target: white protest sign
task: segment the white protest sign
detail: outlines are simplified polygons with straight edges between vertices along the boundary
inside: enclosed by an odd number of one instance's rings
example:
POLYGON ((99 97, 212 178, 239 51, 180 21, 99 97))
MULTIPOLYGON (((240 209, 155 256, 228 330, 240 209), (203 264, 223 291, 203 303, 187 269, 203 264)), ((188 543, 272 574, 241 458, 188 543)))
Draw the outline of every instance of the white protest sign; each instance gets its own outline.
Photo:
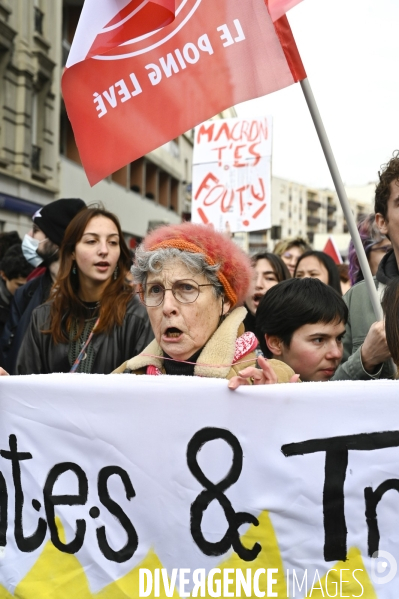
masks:
POLYGON ((241 388, 232 393, 226 381, 183 377, 116 375, 42 375, 2 378, 0 405, 0 599, 40 599, 47 598, 105 599, 127 599, 139 597, 364 597, 368 599, 392 599, 399 596, 399 578, 396 574, 399 555, 398 495, 399 483, 399 411, 397 381, 315 383, 241 388))
POLYGON ((263 230, 271 227, 271 191, 272 117, 265 117, 250 119, 240 119, 236 118, 208 121, 195 128, 195 136, 193 162, 192 221, 203 224, 211 223, 219 230, 225 230, 228 226, 232 232, 263 230))

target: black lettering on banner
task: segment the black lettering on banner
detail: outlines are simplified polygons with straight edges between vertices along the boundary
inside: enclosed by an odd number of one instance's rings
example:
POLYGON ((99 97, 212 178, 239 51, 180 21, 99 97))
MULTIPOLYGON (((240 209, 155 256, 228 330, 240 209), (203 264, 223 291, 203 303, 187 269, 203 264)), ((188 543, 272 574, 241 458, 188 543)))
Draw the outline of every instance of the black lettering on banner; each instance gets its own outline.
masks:
POLYGON ((73 554, 80 550, 83 544, 86 530, 86 523, 84 519, 80 519, 76 520, 76 534, 74 539, 69 543, 63 543, 59 537, 55 521, 55 512, 54 507, 57 505, 66 505, 70 506, 86 504, 88 495, 88 480, 86 474, 80 466, 72 462, 64 462, 55 465, 50 471, 47 477, 44 487, 44 502, 46 515, 52 542, 57 549, 65 553, 73 554), (78 480, 78 495, 53 495, 53 489, 55 484, 59 477, 67 471, 73 472, 76 476, 78 480))
POLYGON ((136 495, 128 473, 120 467, 116 466, 108 466, 101 469, 98 476, 98 495, 101 502, 115 518, 117 518, 127 534, 127 542, 120 550, 116 551, 110 547, 107 540, 105 526, 98 527, 96 531, 99 547, 106 559, 119 563, 127 562, 134 554, 138 546, 138 537, 135 528, 121 507, 110 497, 108 489, 108 479, 115 474, 120 477, 124 485, 126 493, 126 497, 129 501, 136 495))
MULTIPOLYGON (((399 446, 399 431, 385 431, 387 432, 365 433, 361 434, 310 440, 302 442, 283 445, 281 449, 286 457, 322 452, 326 452, 324 489, 323 496, 324 531, 325 535, 324 554, 325 561, 347 561, 347 531, 344 508, 344 488, 349 450, 368 451, 399 446)), ((371 549, 376 546, 376 530, 378 534, 377 548, 379 539, 378 527, 375 512, 378 502, 393 481, 384 481, 374 493, 370 490, 365 489, 366 505, 366 516, 369 529, 369 555, 373 555, 371 549)), ((389 488, 397 488, 395 485, 389 488)))
POLYGON ((224 495, 224 491, 237 482, 242 470, 243 452, 238 439, 228 430, 217 428, 205 427, 196 433, 189 442, 187 448, 187 464, 192 474, 206 490, 202 491, 191 505, 190 513, 191 517, 190 528, 193 539, 201 551, 208 556, 219 556, 225 553, 232 547, 239 557, 245 561, 253 561, 261 550, 261 545, 257 542, 250 550, 242 545, 238 530, 243 523, 249 523, 259 526, 259 521, 252 515, 245 512, 235 512, 228 498, 224 495), (216 484, 212 483, 203 473, 198 463, 197 458, 198 453, 206 443, 217 439, 222 439, 230 446, 233 452, 233 459, 231 468, 226 477, 216 484), (225 534, 219 542, 210 542, 205 539, 202 533, 201 525, 204 512, 214 499, 220 504, 224 511, 226 519, 229 525, 225 534))
POLYGON ((399 492, 399 479, 389 479, 379 485, 377 489, 374 492, 371 487, 366 487, 364 491, 366 507, 366 517, 368 528, 368 552, 370 557, 373 557, 373 554, 379 550, 379 545, 380 537, 377 519, 377 506, 385 493, 390 490, 395 490, 399 492))
POLYGON ((0 471, 0 546, 5 547, 7 543, 7 539, 6 537, 7 533, 8 521, 8 495, 6 483, 5 479, 2 473, 0 471))
MULTIPOLYGON (((22 517, 24 502, 24 496, 21 479, 21 474, 20 461, 32 459, 32 454, 28 452, 18 452, 17 447, 17 436, 12 433, 9 437, 9 446, 10 450, 0 450, 0 455, 4 458, 11 461, 13 478, 15 493, 15 513, 14 532, 16 544, 19 550, 23 552, 32 552, 38 548, 42 543, 45 537, 47 529, 47 525, 45 519, 39 518, 36 531, 30 537, 25 537, 23 529, 23 517, 22 517)), ((1 512, 1 535, 5 537, 7 525, 7 492, 4 477, 1 482, 1 502, 0 506, 1 512)))

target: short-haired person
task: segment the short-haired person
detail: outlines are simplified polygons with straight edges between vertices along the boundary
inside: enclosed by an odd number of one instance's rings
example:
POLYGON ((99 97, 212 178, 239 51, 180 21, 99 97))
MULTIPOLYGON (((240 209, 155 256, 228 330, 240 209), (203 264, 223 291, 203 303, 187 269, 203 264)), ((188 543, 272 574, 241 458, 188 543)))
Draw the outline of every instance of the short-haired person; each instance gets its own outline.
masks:
POLYGON ((125 276, 131 265, 131 259, 117 216, 100 208, 86 208, 77 214, 66 230, 60 253, 60 265, 57 278, 48 302, 35 309, 17 358, 16 374, 45 374, 55 372, 75 372, 107 374, 116 368, 121 362, 138 353, 152 340, 153 335, 146 311, 137 296, 133 294, 130 286, 125 283, 125 276))
MULTIPOLYGON (((344 335, 348 311, 342 297, 333 289, 317 279, 308 278, 300 279, 295 278, 283 282, 274 287, 264 296, 258 308, 256 321, 262 350, 265 357, 280 360, 289 366, 300 376, 300 380, 306 382, 331 380, 341 360, 343 352, 342 339, 344 335)), ((256 384, 264 384, 272 382, 267 361, 259 357, 258 362, 261 368, 243 369, 239 376, 230 382, 229 387, 233 389, 244 383, 251 376, 256 384)))
MULTIPOLYGON (((379 378, 393 378, 396 374, 396 368, 392 361, 386 338, 385 323, 376 319, 365 281, 360 281, 345 294, 344 300, 348 307, 349 314, 346 332, 344 339, 344 353, 342 362, 334 376, 334 380, 367 380, 379 378)), ((379 182, 376 187, 374 212, 376 224, 381 234, 386 236, 392 244, 392 250, 386 253, 380 262, 374 280, 378 296, 381 298, 387 284, 399 275, 399 151, 395 151, 392 157, 379 173, 379 182)))
POLYGON ((17 231, 11 231, 5 232, 0 233, 0 261, 4 257, 5 253, 14 245, 21 245, 22 241, 17 231))
POLYGON ((284 262, 286 264, 291 276, 293 276, 298 259, 303 253, 312 249, 307 240, 301 237, 297 237, 295 238, 290 238, 279 241, 274 248, 273 253, 279 256, 284 262))
POLYGON ((11 301, 17 289, 26 283, 26 279, 33 269, 25 259, 21 249, 21 243, 10 247, 6 252, 0 263, 0 334, 2 333, 4 326, 9 314, 11 301))
POLYGON ((284 280, 291 278, 288 268, 280 257, 274 254, 267 252, 255 254, 251 259, 254 273, 254 278, 250 289, 244 304, 248 311, 244 321, 245 330, 250 331, 256 334, 256 312, 259 304, 262 298, 269 289, 284 280))
POLYGON ((22 341, 30 323, 33 310, 47 300, 57 275, 60 261, 59 256, 59 250, 66 228, 78 212, 87 206, 80 198, 64 198, 52 202, 39 209, 32 217, 32 228, 22 241, 22 251, 27 261, 34 267, 41 265, 45 267, 45 271, 25 284, 21 289, 16 291, 11 307, 9 317, 6 323, 0 341, 0 352, 3 352, 4 360, 3 364, 8 372, 14 373, 16 360, 22 341))
POLYGON ((342 296, 342 292, 340 278, 338 270, 336 265, 332 258, 324 252, 311 250, 302 254, 298 260, 293 277, 299 278, 303 278, 307 277, 316 278, 320 280, 334 289, 342 296))

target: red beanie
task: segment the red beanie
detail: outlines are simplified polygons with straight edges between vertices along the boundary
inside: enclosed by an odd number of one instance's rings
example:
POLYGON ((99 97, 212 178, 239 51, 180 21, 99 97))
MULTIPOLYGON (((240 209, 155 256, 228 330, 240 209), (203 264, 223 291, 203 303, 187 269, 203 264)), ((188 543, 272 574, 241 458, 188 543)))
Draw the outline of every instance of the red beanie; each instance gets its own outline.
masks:
POLYGON ((203 254, 207 263, 212 266, 219 263, 220 267, 216 274, 225 292, 227 299, 231 302, 232 306, 243 303, 248 291, 253 274, 250 259, 234 242, 225 235, 208 226, 186 222, 181 224, 164 226, 156 229, 147 235, 143 242, 144 250, 149 251, 164 248, 174 248, 184 251, 203 254))

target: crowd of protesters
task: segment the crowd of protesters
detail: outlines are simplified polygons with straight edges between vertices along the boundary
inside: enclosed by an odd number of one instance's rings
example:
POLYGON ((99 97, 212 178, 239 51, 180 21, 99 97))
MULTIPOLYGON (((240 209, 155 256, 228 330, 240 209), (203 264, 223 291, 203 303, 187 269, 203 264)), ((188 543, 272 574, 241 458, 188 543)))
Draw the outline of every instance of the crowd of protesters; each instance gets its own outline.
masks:
POLYGON ((386 319, 377 322, 353 243, 349 248, 347 264, 337 265, 328 254, 313 249, 305 238, 280 240, 272 251, 249 257, 226 235, 204 226, 188 223, 161 227, 149 233, 135 253, 134 265, 116 216, 100 207, 87 206, 81 199, 59 199, 41 208, 33 217, 31 230, 22 241, 16 232, 2 233, 0 238, 0 374, 46 374, 51 372, 165 374, 227 378, 231 390, 243 384, 262 384, 303 381, 364 380, 396 377, 399 352, 399 151, 380 172, 375 194, 375 211, 357 223, 360 235, 386 319))

